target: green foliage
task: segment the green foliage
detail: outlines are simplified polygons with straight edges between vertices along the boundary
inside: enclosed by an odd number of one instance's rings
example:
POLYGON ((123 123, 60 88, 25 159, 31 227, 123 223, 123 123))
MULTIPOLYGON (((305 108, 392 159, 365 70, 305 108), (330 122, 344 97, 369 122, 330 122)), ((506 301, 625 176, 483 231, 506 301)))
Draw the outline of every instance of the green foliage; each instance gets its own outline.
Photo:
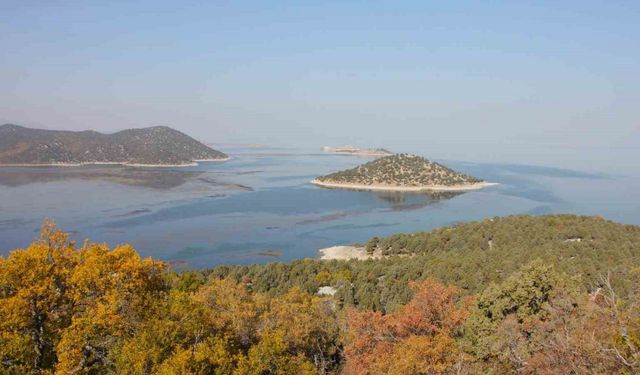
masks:
POLYGON ((397 154, 377 159, 354 168, 319 177, 319 181, 339 183, 365 185, 382 184, 400 186, 449 186, 471 184, 483 181, 482 180, 456 172, 438 163, 430 161, 420 156, 405 154, 397 154))
POLYGON ((371 249, 389 254, 387 258, 363 261, 324 261, 307 259, 292 262, 249 266, 222 266, 202 271, 168 272, 162 262, 141 258, 130 245, 111 248, 88 242, 79 248, 50 224, 45 225, 40 239, 26 249, 13 251, 7 258, 0 258, 0 374, 318 374, 343 373, 347 374, 554 373, 640 373, 640 262, 640 228, 621 225, 595 218, 561 215, 536 218, 521 216, 465 224, 424 233, 398 235, 370 241, 371 249), (319 286, 332 286, 337 290, 333 297, 316 296, 319 286))
POLYGON ((476 307, 471 317, 467 322, 467 332, 468 350, 473 352, 477 357, 484 358, 490 355, 496 350, 497 344, 496 334, 499 326, 508 318, 513 318, 519 325, 532 317, 537 316, 543 319, 548 312, 547 305, 561 293, 566 293, 573 290, 573 286, 557 274, 550 265, 545 265, 541 260, 536 260, 511 276, 499 284, 492 283, 484 290, 478 299, 476 307))
POLYGON ((21 126, 7 124, 0 126, 0 164, 48 164, 69 163, 74 164, 103 162, 127 164, 161 164, 165 165, 188 164, 200 159, 224 159, 228 155, 215 150, 177 130, 164 126, 125 130, 110 134, 103 134, 93 131, 62 131, 27 128, 21 126))
POLYGON ((338 288, 338 294, 346 305, 353 303, 367 309, 391 311, 410 300, 409 281, 433 277, 460 287, 469 294, 480 292, 490 283, 503 281, 523 265, 539 259, 546 264, 553 264, 559 272, 581 276, 580 284, 584 290, 591 290, 598 286, 600 275, 612 272, 625 276, 616 278, 614 287, 622 295, 629 295, 635 285, 629 270, 640 269, 640 227, 618 224, 596 217, 586 217, 571 215, 552 215, 543 217, 521 216, 489 219, 418 233, 393 235, 385 238, 372 237, 367 246, 369 251, 378 251, 388 256, 384 259, 361 261, 329 261, 306 259, 285 263, 245 266, 223 266, 204 271, 209 279, 228 278, 238 281, 250 281, 251 290, 278 296, 296 285, 310 293, 315 293, 318 287, 326 285, 326 274, 332 275, 333 281, 331 285, 338 288), (348 274, 348 283, 341 283, 339 279, 348 274), (318 274, 324 275, 321 284, 316 278, 318 274))

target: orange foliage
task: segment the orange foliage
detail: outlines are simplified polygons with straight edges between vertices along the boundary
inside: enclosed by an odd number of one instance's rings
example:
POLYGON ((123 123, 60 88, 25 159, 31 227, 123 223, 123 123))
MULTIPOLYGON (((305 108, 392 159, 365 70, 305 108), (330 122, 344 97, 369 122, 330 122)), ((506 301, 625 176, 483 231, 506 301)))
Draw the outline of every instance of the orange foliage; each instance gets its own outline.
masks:
POLYGON ((468 301, 461 300, 459 291, 456 287, 443 285, 430 278, 421 283, 413 283, 414 297, 409 303, 391 314, 383 315, 378 312, 351 310, 347 311, 347 333, 345 350, 346 364, 344 370, 344 374, 436 374, 445 373, 456 366, 460 359, 461 354, 454 339, 462 323, 468 315, 468 301))

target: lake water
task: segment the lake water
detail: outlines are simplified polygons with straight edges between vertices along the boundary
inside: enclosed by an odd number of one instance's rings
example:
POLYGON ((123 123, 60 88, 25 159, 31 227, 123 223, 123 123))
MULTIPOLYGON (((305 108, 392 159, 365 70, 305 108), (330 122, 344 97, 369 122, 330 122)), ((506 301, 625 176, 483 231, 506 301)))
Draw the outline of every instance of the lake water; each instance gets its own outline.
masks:
POLYGON ((441 161, 454 169, 500 184, 486 189, 459 194, 434 194, 363 192, 318 188, 307 183, 314 177, 367 162, 367 158, 278 149, 238 147, 226 150, 234 159, 223 163, 204 163, 196 167, 139 169, 107 166, 71 168, 0 168, 0 254, 7 255, 11 249, 24 247, 34 239, 44 218, 52 219, 76 240, 88 239, 113 245, 131 242, 141 254, 171 261, 176 267, 197 268, 225 264, 242 264, 289 260, 306 257, 316 257, 318 249, 341 244, 364 243, 371 237, 430 229, 453 223, 514 214, 569 213, 599 215, 623 223, 640 224, 640 173, 586 173, 567 169, 508 164, 489 164, 441 161))

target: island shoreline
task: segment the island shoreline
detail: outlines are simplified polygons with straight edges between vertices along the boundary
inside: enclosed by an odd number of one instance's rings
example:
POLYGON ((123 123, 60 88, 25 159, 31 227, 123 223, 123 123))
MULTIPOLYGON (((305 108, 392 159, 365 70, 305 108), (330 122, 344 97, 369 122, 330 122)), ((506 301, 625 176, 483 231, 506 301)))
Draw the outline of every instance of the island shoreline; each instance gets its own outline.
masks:
POLYGON ((466 191, 477 190, 488 187, 498 185, 498 183, 488 182, 482 182, 465 185, 443 186, 445 185, 415 186, 400 186, 377 184, 368 185, 330 182, 326 182, 315 179, 309 182, 319 187, 333 188, 337 188, 353 190, 389 191, 415 192, 428 191, 466 191))
POLYGON ((39 163, 35 164, 23 163, 0 163, 0 168, 5 167, 70 167, 68 168, 87 166, 118 166, 140 168, 174 168, 198 166, 200 163, 213 162, 222 162, 231 160, 231 156, 226 158, 214 159, 202 159, 194 160, 190 163, 180 164, 146 164, 138 163, 116 162, 92 162, 70 163, 39 163))
POLYGON ((330 151, 323 151, 324 154, 342 155, 351 156, 379 156, 381 157, 393 155, 393 154, 386 153, 366 152, 352 152, 330 151))

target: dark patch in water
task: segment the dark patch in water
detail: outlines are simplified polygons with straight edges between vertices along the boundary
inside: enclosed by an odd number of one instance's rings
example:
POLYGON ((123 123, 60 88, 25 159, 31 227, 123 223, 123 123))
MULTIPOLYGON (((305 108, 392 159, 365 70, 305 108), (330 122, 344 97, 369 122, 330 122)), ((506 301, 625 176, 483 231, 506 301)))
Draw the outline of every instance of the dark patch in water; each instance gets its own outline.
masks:
MULTIPOLYGON (((534 186, 526 186, 523 184, 519 184, 519 186, 501 186, 501 193, 506 195, 524 198, 534 201, 542 203, 559 203, 563 200, 556 196, 552 191, 541 188, 534 186)), ((532 181, 531 184, 535 184, 532 181)))
POLYGON ((122 214, 115 215, 112 217, 129 217, 147 213, 149 213, 152 211, 151 210, 144 208, 146 209, 138 209, 127 212, 122 214))
POLYGON ((168 168, 136 168, 120 166, 80 166, 76 167, 0 167, 0 185, 11 187, 17 187, 37 183, 44 183, 70 180, 105 181, 123 185, 145 187, 157 189, 169 189, 177 187, 202 174, 202 172, 181 170, 168 168))
POLYGON ((331 226, 319 229, 319 231, 336 230, 351 230, 362 229, 379 228, 397 226, 402 223, 377 223, 375 224, 364 225, 348 224, 344 224, 331 226))
MULTIPOLYGON (((494 166, 506 171, 531 175, 535 175, 547 177, 564 178, 574 178, 597 179, 609 179, 610 177, 600 173, 591 173, 562 168, 538 166, 511 164, 489 164, 489 166, 494 166)), ((487 165, 483 165, 485 168, 487 165)))
POLYGON ((326 215, 321 216, 316 218, 307 219, 294 223, 297 225, 304 225, 313 224, 330 221, 340 219, 349 216, 349 213, 347 213, 341 212, 343 213, 338 213, 326 215))
MULTIPOLYGON (((4 220, 0 220, 0 231, 5 230, 7 230, 18 229, 27 225, 30 225, 36 222, 37 222, 37 220, 31 219, 8 219, 4 220)), ((38 231, 40 230, 39 228, 38 231)))
POLYGON ((222 186, 224 186, 233 189, 241 190, 246 191, 253 191, 255 190, 251 187, 246 185, 238 184, 226 184, 222 186))
POLYGON ((208 184, 220 187, 223 187, 232 190, 251 191, 255 190, 251 187, 245 185, 234 183, 232 183, 220 182, 213 178, 209 177, 201 177, 196 180, 206 183, 207 184, 208 184))
POLYGON ((274 250, 264 250, 266 251, 262 251, 255 253, 255 255, 265 257, 281 257, 282 255, 282 251, 274 250))

